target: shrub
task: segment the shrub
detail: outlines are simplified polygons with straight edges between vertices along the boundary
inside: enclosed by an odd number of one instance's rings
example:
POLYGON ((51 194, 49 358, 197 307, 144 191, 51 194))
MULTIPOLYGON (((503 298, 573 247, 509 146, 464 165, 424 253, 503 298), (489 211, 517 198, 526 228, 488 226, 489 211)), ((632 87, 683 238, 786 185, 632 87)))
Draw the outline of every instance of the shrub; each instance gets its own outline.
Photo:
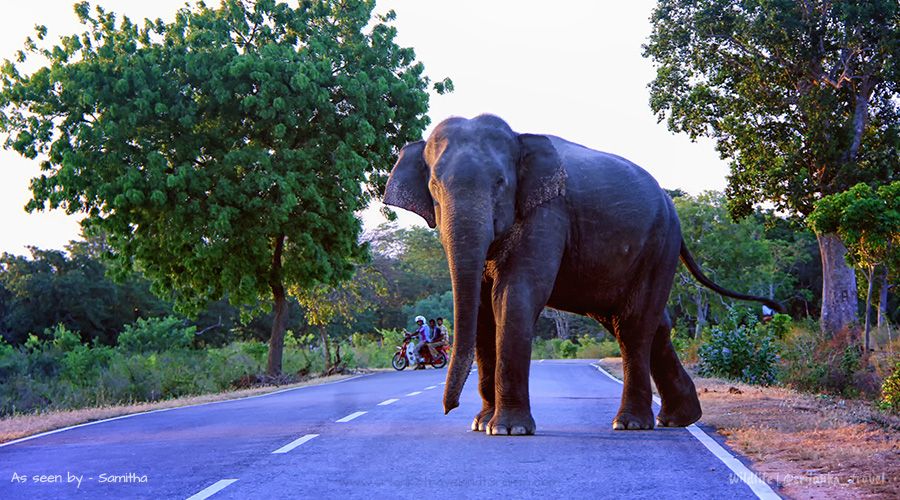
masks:
POLYGON ((881 387, 881 392, 879 406, 883 409, 895 413, 900 413, 900 359, 898 359, 895 364, 892 374, 885 379, 881 387))
POLYGON ((96 345, 91 347, 79 343, 76 347, 69 350, 62 355, 62 363, 61 378, 77 385, 86 386, 96 382, 102 370, 107 367, 112 359, 119 354, 112 347, 96 345))
POLYGON ((708 342, 701 346, 698 353, 700 358, 699 373, 703 376, 717 376, 741 381, 752 384, 767 385, 775 383, 777 371, 778 350, 772 330, 759 324, 754 315, 733 311, 725 322, 712 328, 708 342))
POLYGON ((184 326, 180 319, 173 317, 166 317, 162 318, 142 318, 131 324, 125 326, 123 331, 118 335, 118 347, 125 352, 134 353, 161 352, 172 349, 188 349, 192 344, 197 329, 193 326, 184 326))
POLYGON ((828 337, 823 334, 818 327, 813 326, 809 328, 794 328, 786 337, 784 343, 781 381, 792 388, 808 392, 821 392, 839 394, 848 397, 855 397, 861 395, 876 396, 880 385, 879 377, 865 361, 862 355, 857 334, 851 330, 845 330, 828 337))
POLYGON ((7 343, 0 337, 0 386, 4 385, 8 380, 14 376, 26 373, 28 364, 26 355, 21 350, 14 347, 7 343))
POLYGON ((613 340, 599 340, 588 335, 584 335, 578 339, 579 343, 577 357, 581 359, 600 359, 610 357, 617 357, 621 355, 619 346, 617 342, 613 340))
POLYGON ((620 356, 619 345, 613 340, 601 340, 589 335, 583 335, 575 340, 554 338, 548 340, 540 338, 534 338, 532 346, 532 359, 571 359, 575 358, 586 359, 596 359, 620 356))
POLYGON ((699 350, 703 343, 703 338, 694 338, 689 334, 677 329, 673 329, 671 335, 671 340, 674 349, 680 360, 684 363, 689 364, 693 364, 699 362, 699 350))
POLYGON ((81 339, 78 333, 68 330, 64 324, 60 323, 53 328, 45 330, 45 336, 50 337, 53 346, 60 351, 65 352, 71 351, 77 347, 82 345, 81 339))

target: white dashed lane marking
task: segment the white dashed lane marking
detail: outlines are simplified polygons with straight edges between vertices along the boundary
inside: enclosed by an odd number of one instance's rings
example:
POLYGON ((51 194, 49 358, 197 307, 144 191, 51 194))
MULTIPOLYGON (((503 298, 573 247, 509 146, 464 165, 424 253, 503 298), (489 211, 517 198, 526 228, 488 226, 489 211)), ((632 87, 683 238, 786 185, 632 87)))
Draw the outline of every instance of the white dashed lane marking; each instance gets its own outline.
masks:
POLYGON ((429 386, 424 389, 426 390, 431 390, 436 388, 438 386, 433 385, 431 386, 429 386))
POLYGON ((338 423, 345 423, 353 420, 367 413, 366 411, 357 411, 340 419, 335 422, 338 423))
POLYGON ((297 439, 286 445, 272 452, 274 454, 280 454, 287 453, 297 447, 309 441, 318 436, 318 434, 307 434, 302 437, 297 439))
POLYGON ((410 393, 405 396, 414 396, 418 395, 422 393, 421 391, 414 391, 410 393))
POLYGON ((386 406, 394 403, 400 400, 396 399, 389 399, 377 404, 379 405, 377 406, 386 406))
POLYGON ((215 483, 188 498, 187 500, 203 500, 211 496, 237 481, 237 479, 224 479, 218 481, 215 483))

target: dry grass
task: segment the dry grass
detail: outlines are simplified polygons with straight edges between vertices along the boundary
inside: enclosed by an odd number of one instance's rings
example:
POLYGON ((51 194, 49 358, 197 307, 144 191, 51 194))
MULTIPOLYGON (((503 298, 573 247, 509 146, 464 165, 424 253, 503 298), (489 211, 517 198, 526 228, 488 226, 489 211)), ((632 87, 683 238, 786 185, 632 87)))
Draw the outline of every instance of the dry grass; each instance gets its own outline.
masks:
POLYGON ((221 393, 187 397, 155 402, 61 411, 54 411, 34 414, 18 415, 0 419, 0 443, 53 430, 89 422, 142 412, 243 398, 288 389, 322 384, 349 378, 352 375, 334 375, 281 386, 265 386, 221 393))
MULTIPOLYGON (((791 498, 900 498, 900 419, 878 411, 865 402, 816 396, 776 387, 761 387, 693 375, 704 413, 701 422, 716 428, 730 447, 750 458, 757 474, 781 487, 781 494, 791 498)), ((612 374, 621 378, 621 358, 606 358, 600 364, 612 374)))

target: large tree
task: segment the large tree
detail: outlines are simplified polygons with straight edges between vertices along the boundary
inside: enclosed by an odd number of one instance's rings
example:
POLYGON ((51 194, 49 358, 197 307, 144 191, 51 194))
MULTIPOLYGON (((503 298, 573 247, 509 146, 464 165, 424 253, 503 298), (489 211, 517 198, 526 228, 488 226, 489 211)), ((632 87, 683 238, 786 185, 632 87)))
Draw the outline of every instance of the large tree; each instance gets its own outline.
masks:
POLYGON ((838 233, 849 248, 848 261, 862 270, 865 276, 867 285, 864 312, 864 353, 869 351, 870 319, 873 287, 877 278, 876 270, 882 268, 884 279, 882 283, 884 301, 879 301, 879 318, 886 310, 887 285, 897 274, 900 267, 900 180, 874 189, 863 183, 858 184, 847 191, 827 196, 818 201, 809 219, 817 231, 838 233))
MULTIPOLYGON (((897 98, 900 70, 900 8, 895 0, 838 1, 826 0, 660 0, 652 15, 653 31, 644 52, 657 65, 657 74, 651 85, 651 108, 673 131, 715 138, 720 154, 732 163, 727 192, 730 209, 735 216, 749 216, 755 204, 769 202, 779 210, 804 219, 821 196, 842 192, 858 182, 883 182, 895 177, 900 159, 900 102, 897 98)), ((835 233, 818 233, 823 269, 822 327, 831 332, 856 320, 857 306, 855 275, 843 259, 847 249, 835 233)))
POLYGON ((57 209, 83 213, 86 231, 105 234, 114 260, 122 269, 136 268, 153 281, 155 292, 175 300, 182 312, 197 311, 204 302, 227 296, 232 303, 251 307, 267 296, 274 310, 268 365, 269 374, 280 374, 288 287, 312 287, 348 278, 365 248, 359 244, 360 222, 353 213, 364 206, 372 194, 383 190, 387 170, 400 146, 419 137, 427 124, 428 81, 412 50, 396 45, 391 13, 372 20, 373 0, 303 0, 296 8, 273 0, 224 0, 217 9, 200 4, 179 10, 173 22, 145 20, 141 25, 81 2, 74 8, 86 31, 45 47, 46 28, 37 27, 37 41, 28 39, 16 62, 5 61, 0 82, 0 129, 9 135, 4 146, 41 162, 42 175, 31 182, 33 197, 27 210, 57 209), (26 58, 38 58, 43 66, 28 75, 19 70, 26 58))

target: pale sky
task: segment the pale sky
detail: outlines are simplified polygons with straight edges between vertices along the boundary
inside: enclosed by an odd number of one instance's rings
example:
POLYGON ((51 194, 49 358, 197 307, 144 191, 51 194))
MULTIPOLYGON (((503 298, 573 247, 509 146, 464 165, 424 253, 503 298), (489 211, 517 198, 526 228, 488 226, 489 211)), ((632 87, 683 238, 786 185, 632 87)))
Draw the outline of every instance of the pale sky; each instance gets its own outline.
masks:
MULTIPOLYGON (((470 117, 487 112, 503 117, 517 132, 554 134, 596 149, 618 154, 644 167, 666 188, 680 188, 694 194, 710 189, 723 190, 728 169, 709 141, 691 142, 685 135, 673 135, 657 122, 649 109, 647 85, 655 75, 650 61, 640 55, 651 28, 649 18, 655 1, 506 0, 378 0, 377 13, 395 9, 399 44, 412 47, 433 81, 450 76, 456 88, 450 95, 432 96, 429 114, 433 125, 450 116, 470 117)), ((59 211, 28 214, 22 209, 30 198, 29 179, 39 174, 38 162, 26 160, 12 152, 0 150, 0 252, 27 253, 26 245, 58 249, 79 235, 78 218, 59 211)), ((31 0, 24 2, 4 2, 0 22, 0 59, 12 59, 36 24, 47 25, 49 41, 80 30, 70 0, 31 0)), ((139 20, 145 17, 171 19, 184 0, 105 0, 98 2, 108 10, 139 20)), ((366 228, 373 228, 385 220, 372 208, 363 215, 366 228)), ((418 216, 398 210, 402 224, 424 224, 418 216)))

